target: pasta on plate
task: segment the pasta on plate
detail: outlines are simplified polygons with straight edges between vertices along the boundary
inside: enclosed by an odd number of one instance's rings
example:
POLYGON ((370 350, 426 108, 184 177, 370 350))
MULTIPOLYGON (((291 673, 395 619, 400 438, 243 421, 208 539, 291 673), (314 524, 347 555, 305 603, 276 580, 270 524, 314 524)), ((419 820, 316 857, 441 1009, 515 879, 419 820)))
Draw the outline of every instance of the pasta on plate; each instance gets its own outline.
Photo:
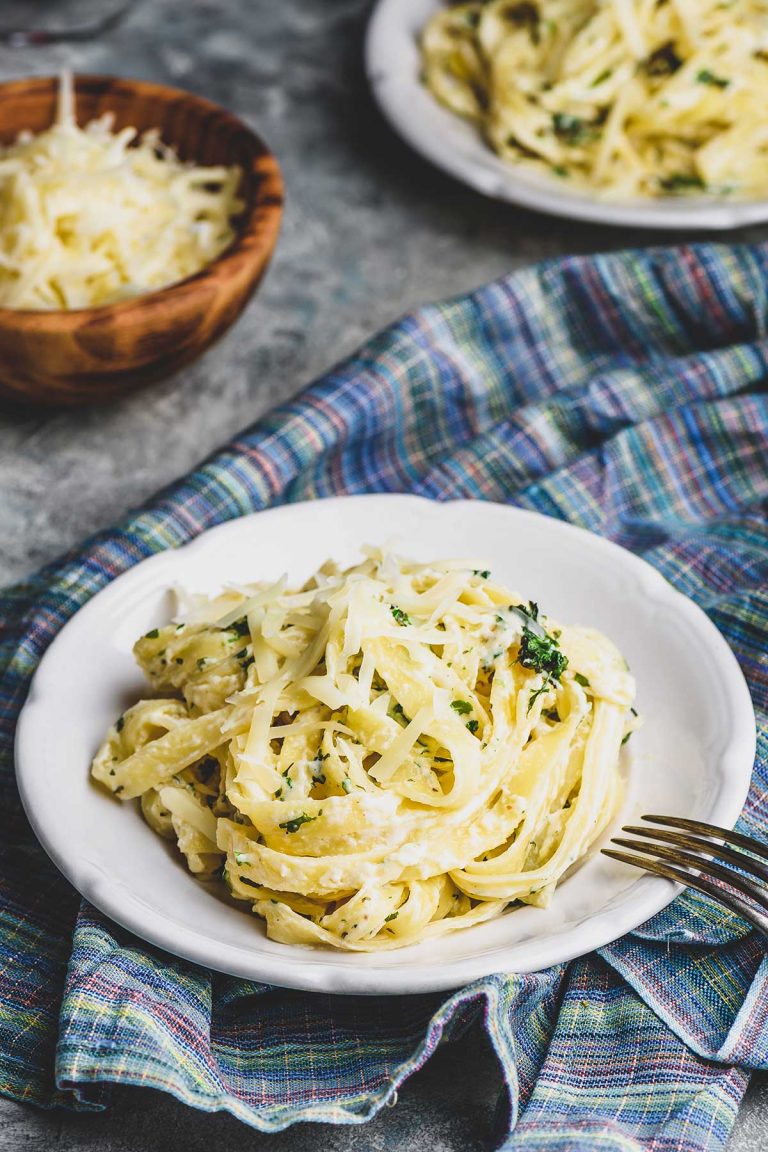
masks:
POLYGON ((551 175, 562 183, 617 199, 693 194, 762 198, 768 194, 768 0, 480 0, 439 9, 424 30, 421 43, 424 80, 433 95, 453 112, 474 122, 502 159, 522 168, 551 175))
POLYGON ((92 775, 122 800, 140 797, 143 816, 156 832, 177 843, 191 871, 204 879, 223 878, 233 898, 249 903, 275 941, 358 950, 392 949, 489 919, 516 902, 546 906, 557 883, 585 854, 615 813, 621 795, 620 748, 636 725, 634 681, 621 655, 606 637, 589 628, 558 625, 493 579, 490 573, 458 560, 421 564, 368 548, 363 562, 345 571, 328 562, 302 588, 290 589, 285 581, 229 589, 216 598, 190 597, 181 621, 153 629, 136 643, 134 652, 156 695, 131 706, 109 731, 93 762, 92 775))

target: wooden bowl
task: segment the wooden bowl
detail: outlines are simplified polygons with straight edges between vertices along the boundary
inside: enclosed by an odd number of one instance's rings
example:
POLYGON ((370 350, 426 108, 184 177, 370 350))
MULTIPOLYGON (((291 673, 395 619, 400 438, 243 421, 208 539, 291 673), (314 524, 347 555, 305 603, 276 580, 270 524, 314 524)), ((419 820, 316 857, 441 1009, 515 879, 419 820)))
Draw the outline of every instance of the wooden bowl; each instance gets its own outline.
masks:
MULTIPOLYGON (((69 405, 105 401, 160 380, 196 358, 231 326, 256 288, 267 267, 277 238, 282 210, 283 188, 278 162, 261 139, 234 116, 214 104, 184 91, 146 82, 100 76, 78 76, 75 81, 77 118, 80 125, 107 112, 114 114, 116 130, 132 125, 140 131, 158 127, 163 140, 177 149, 182 160, 205 164, 239 165, 243 173, 239 194, 247 206, 238 222, 236 239, 214 262, 195 275, 166 288, 111 305, 67 311, 37 311, 0 308, 0 395, 22 401, 69 405)), ((53 123, 58 87, 57 78, 38 78, 0 84, 0 143, 11 143, 23 129, 41 132, 53 123)))

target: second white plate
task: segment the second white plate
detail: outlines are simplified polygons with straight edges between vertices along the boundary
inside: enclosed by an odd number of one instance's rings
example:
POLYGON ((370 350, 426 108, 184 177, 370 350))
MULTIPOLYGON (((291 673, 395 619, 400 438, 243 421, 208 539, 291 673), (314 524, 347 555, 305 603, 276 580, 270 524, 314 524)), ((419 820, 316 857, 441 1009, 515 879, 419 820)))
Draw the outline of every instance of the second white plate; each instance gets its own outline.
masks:
POLYGON ((384 545, 421 560, 454 556, 471 558, 558 619, 596 626, 619 644, 638 681, 638 706, 646 722, 629 744, 627 799, 621 822, 647 811, 690 816, 730 827, 737 820, 748 790, 755 747, 754 716, 746 684, 729 647, 705 615, 645 563, 619 547, 559 521, 500 505, 465 501, 440 504, 409 496, 385 495, 340 498, 282 507, 228 523, 205 533, 188 546, 143 561, 93 598, 63 629, 42 660, 17 728, 17 778, 32 827, 56 864, 81 893, 114 920, 157 946, 204 965, 239 976, 295 988, 359 994, 404 993, 449 989, 496 971, 535 971, 592 950, 631 930, 668 903, 678 889, 665 880, 639 874, 596 853, 559 887, 548 910, 524 906, 483 925, 397 951, 362 955, 283 945, 266 939, 262 922, 194 880, 175 851, 143 822, 137 804, 117 802, 89 780, 90 761, 111 721, 147 690, 130 650, 137 637, 171 618, 171 586, 212 593, 228 583, 278 578, 285 571, 293 581, 308 577, 329 555, 341 563, 355 562, 364 543, 384 545))
POLYGON ((370 19, 366 40, 366 70, 375 97, 387 119, 408 144, 434 164, 481 193, 550 214, 605 224, 655 229, 730 229, 768 221, 768 200, 735 202, 704 196, 616 202, 580 193, 553 179, 518 170, 503 161, 486 144, 474 127, 440 105, 420 80, 421 65, 417 39, 429 18, 444 5, 444 0, 379 0, 370 19))

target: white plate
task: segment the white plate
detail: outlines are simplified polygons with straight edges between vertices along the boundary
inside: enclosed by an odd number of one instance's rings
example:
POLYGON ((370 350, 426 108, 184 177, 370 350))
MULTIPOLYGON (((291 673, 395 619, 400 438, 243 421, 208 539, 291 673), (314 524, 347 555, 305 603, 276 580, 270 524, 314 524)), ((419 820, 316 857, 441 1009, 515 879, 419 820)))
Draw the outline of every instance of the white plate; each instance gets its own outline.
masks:
POLYGON ((551 214, 606 224, 658 229, 730 229, 768 221, 768 200, 732 202, 706 196, 613 202, 569 189, 565 182, 517 170, 497 157, 472 126, 440 105, 420 80, 421 64, 417 38, 429 18, 444 5, 444 0, 379 0, 371 16, 366 37, 366 71, 376 99, 391 124, 409 145, 439 167, 483 194, 551 214))
POLYGON ((366 994, 448 989, 496 971, 535 971, 597 948, 637 926, 668 903, 678 888, 595 854, 559 887, 549 910, 523 907, 486 924, 400 951, 362 955, 282 945, 265 939, 262 922, 191 878, 176 852, 145 825, 135 804, 117 802, 89 780, 89 763, 110 722, 147 689, 130 653, 135 638, 170 618, 170 585, 211 593, 230 581, 309 576, 329 554, 342 563, 355 561, 362 543, 385 544, 418 559, 455 556, 474 557, 520 594, 532 597, 557 619, 602 628, 620 647, 637 677, 639 707, 647 722, 634 737, 624 817, 650 812, 682 814, 732 826, 748 791, 755 744, 754 715, 745 681, 726 643, 704 614, 640 559, 594 535, 546 517, 490 503, 462 501, 440 504, 405 495, 345 497, 278 508, 218 526, 187 546, 144 561, 100 592, 65 626, 41 662, 19 722, 16 748, 18 784, 32 827, 58 867, 85 897, 120 924, 166 950, 227 973, 295 988, 366 994))

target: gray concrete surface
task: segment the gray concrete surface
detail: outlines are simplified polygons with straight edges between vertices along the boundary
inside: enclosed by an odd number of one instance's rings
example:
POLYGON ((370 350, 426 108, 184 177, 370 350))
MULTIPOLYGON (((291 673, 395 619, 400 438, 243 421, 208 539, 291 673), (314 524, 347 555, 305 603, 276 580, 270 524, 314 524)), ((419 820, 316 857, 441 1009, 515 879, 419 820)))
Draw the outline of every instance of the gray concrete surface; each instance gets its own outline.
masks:
MULTIPOLYGON (((0 584, 14 580, 119 516, 200 460, 225 439, 350 351, 366 336, 417 303, 461 292, 501 273, 546 256, 673 241, 676 237, 604 229, 548 219, 484 200, 434 171, 405 148, 383 124, 365 91, 360 44, 370 3, 362 0, 138 0, 126 22, 94 43, 0 50, 0 79, 70 67, 174 82, 225 104, 261 130, 280 156, 289 193, 283 231, 268 280, 240 323, 204 360, 162 386, 109 407, 69 413, 0 410, 0 584)), ((494 1063, 478 1036, 468 1044, 441 1052, 403 1089, 399 1104, 363 1128, 300 1127, 270 1138, 248 1132, 228 1117, 201 1115, 157 1094, 135 1090, 118 1092, 111 1112, 96 1117, 44 1114, 0 1099, 0 1152, 60 1148, 64 1152, 174 1152, 232 1148, 299 1152, 320 1147, 336 1152, 364 1149, 456 1152, 487 1147, 499 1079, 494 1063)), ((768 1146, 768 1083, 758 1078, 750 1089, 729 1152, 758 1152, 768 1146)), ((743 241, 767 238, 768 229, 741 233, 743 241)))

